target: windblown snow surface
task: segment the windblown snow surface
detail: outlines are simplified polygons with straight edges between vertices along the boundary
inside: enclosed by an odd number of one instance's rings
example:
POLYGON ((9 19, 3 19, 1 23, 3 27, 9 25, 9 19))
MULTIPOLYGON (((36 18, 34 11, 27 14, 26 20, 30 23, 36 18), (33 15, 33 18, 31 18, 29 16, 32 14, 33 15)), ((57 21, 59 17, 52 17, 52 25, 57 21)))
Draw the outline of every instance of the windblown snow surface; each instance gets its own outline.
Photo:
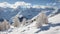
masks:
POLYGON ((43 24, 41 28, 37 28, 33 25, 37 22, 36 21, 27 26, 20 27, 16 28, 12 26, 11 27, 9 30, 5 31, 1 31, 0 34, 60 34, 60 14, 58 14, 54 16, 49 18, 48 21, 49 19, 49 23, 47 24, 43 24))

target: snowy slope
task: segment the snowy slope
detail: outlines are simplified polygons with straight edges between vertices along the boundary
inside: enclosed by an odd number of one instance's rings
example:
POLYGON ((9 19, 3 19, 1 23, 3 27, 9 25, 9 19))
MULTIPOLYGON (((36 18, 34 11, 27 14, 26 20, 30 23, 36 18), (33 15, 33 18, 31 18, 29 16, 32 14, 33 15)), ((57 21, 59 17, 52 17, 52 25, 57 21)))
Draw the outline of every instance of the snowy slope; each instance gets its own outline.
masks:
POLYGON ((56 23, 60 23, 60 14, 58 14, 54 16, 50 18, 49 17, 49 22, 56 23))
POLYGON ((60 24, 58 23, 60 23, 59 19, 60 21, 59 17, 60 19, 60 14, 58 14, 54 16, 49 18, 49 24, 43 24, 41 28, 37 28, 35 27, 36 21, 27 26, 24 26, 16 28, 12 26, 11 27, 8 31, 0 32, 2 34, 60 34, 60 24), (53 24, 52 25, 52 23, 53 23, 53 24))
POLYGON ((38 28, 35 27, 36 22, 31 23, 30 25, 27 26, 23 26, 18 28, 14 28, 12 25, 10 29, 6 31, 1 31, 0 34, 47 34, 48 33, 48 34, 59 34, 60 31, 60 14, 58 14, 60 12, 60 8, 59 11, 57 11, 58 9, 56 11, 54 11, 55 10, 54 7, 46 7, 46 6, 32 6, 32 7, 30 6, 31 5, 24 2, 17 2, 17 3, 13 4, 13 6, 10 7, 10 4, 7 4, 7 3, 1 3, 2 5, 0 5, 0 19, 1 17, 5 19, 10 20, 11 17, 15 16, 16 14, 18 14, 20 11, 22 15, 27 18, 30 19, 32 18, 32 20, 35 19, 38 16, 37 14, 41 12, 41 10, 44 10, 44 11, 47 15, 50 15, 50 14, 55 15, 55 16, 49 18, 49 24, 43 24, 43 26, 41 28, 38 29, 38 28), (19 4, 16 7, 14 7, 16 4, 19 4), (54 14, 57 13, 57 15, 54 14), (21 3, 22 3, 22 6, 21 3), (52 24, 52 23, 54 23, 52 24), (6 5, 5 5, 6 4, 6 5), (2 6, 3 5, 3 6, 2 6), (9 5, 9 6, 8 5, 9 5), (22 12, 21 12, 22 11, 22 12), (37 15, 37 16, 36 16, 37 15), (34 17, 35 16, 35 17, 34 17), (33 18, 34 17, 34 18, 33 18), (49 32, 49 33, 48 32, 49 32))
POLYGON ((60 34, 60 26, 56 26, 58 27, 52 27, 48 30, 46 31, 42 31, 38 33, 40 34, 60 34))

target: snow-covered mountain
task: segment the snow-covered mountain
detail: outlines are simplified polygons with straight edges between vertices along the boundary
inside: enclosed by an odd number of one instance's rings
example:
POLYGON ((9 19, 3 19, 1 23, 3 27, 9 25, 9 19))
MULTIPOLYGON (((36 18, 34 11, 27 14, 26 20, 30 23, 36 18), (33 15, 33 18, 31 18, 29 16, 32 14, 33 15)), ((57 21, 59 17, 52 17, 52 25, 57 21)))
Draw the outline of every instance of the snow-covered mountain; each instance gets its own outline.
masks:
POLYGON ((60 34, 60 20, 59 22, 60 18, 60 8, 49 6, 39 6, 41 5, 37 6, 39 5, 31 6, 32 5, 24 2, 23 3, 21 2, 17 2, 18 5, 16 6, 15 7, 16 3, 14 4, 12 5, 14 6, 10 6, 10 4, 6 3, 0 3, 3 5, 0 5, 0 21, 3 21, 3 19, 7 19, 9 22, 10 20, 13 21, 11 19, 15 17, 13 16, 19 15, 19 19, 20 18, 22 14, 22 17, 24 17, 28 19, 31 19, 32 17, 32 20, 36 17, 34 16, 38 17, 37 16, 42 10, 45 14, 46 12, 46 14, 48 17, 49 23, 47 24, 43 24, 41 28, 36 28, 35 25, 37 22, 35 21, 33 21, 33 23, 28 24, 30 25, 23 26, 16 28, 11 25, 9 30, 3 31, 4 32, 0 31, 1 34, 47 34, 47 33, 50 34, 60 34), (22 5, 20 4, 22 3, 22 5), (5 4, 5 5, 4 6, 4 4, 5 4), (8 6, 7 7, 7 5, 8 5, 8 6), (15 33, 15 32, 16 32, 17 33, 15 33))
POLYGON ((0 31, 0 34, 60 34, 60 6, 59 3, 52 3, 52 5, 47 4, 47 5, 33 5, 31 3, 27 3, 22 1, 22 2, 17 2, 13 4, 11 4, 7 2, 0 3, 0 29, 1 31, 0 31), (12 23, 12 24, 9 24, 12 23), (47 14, 45 15, 45 14, 47 14), (46 15, 48 15, 46 16, 46 15), (58 6, 57 5, 58 5, 58 6), (41 13, 40 13, 41 12, 41 13), (41 16, 42 15, 42 16, 41 16), (12 22, 13 21, 13 22, 12 22), (46 23, 45 23, 46 22, 46 23), (40 26, 41 26, 41 27, 40 26), (39 28, 38 28, 39 27, 39 28), (3 30, 3 31, 2 31, 3 30))
POLYGON ((49 15, 50 13, 54 12, 54 9, 51 8, 48 8, 48 9, 42 9, 42 8, 22 8, 20 6, 17 8, 16 9, 13 9, 13 8, 0 8, 0 15, 1 15, 1 17, 6 18, 6 19, 10 19, 13 16, 17 14, 18 12, 21 12, 22 15, 24 15, 27 18, 29 19, 37 15, 38 13, 41 12, 41 10, 45 10, 44 12, 46 12, 47 15, 49 15), (21 11, 22 11, 22 12, 21 11), (8 16, 9 16, 9 17, 8 16), (7 18, 8 17, 8 18, 7 18))
POLYGON ((51 6, 47 6, 35 5, 32 6, 30 3, 22 2, 17 2, 14 4, 10 4, 6 2, 2 3, 0 3, 1 4, 0 7, 0 18, 6 19, 9 20, 14 16, 20 12, 22 13, 19 15, 22 15, 28 19, 30 19, 37 15, 39 13, 43 10, 47 15, 47 16, 51 17, 49 16, 54 16, 56 14, 60 13, 60 9, 56 7, 51 6))

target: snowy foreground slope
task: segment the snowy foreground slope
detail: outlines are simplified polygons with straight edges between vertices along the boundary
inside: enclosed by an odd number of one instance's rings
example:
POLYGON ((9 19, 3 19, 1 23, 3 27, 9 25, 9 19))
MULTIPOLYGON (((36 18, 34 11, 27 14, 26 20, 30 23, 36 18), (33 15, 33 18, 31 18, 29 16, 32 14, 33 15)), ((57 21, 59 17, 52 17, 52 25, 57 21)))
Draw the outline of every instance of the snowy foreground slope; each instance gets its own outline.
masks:
POLYGON ((58 14, 54 16, 49 18, 48 21, 49 19, 49 24, 42 24, 44 25, 40 28, 39 29, 34 26, 34 25, 36 22, 36 21, 27 26, 26 26, 15 28, 12 26, 11 27, 8 31, 4 31, 2 32, 1 30, 0 34, 60 34, 60 14, 58 14))
POLYGON ((57 15, 56 15, 53 17, 49 18, 49 22, 56 23, 60 23, 60 14, 57 15))

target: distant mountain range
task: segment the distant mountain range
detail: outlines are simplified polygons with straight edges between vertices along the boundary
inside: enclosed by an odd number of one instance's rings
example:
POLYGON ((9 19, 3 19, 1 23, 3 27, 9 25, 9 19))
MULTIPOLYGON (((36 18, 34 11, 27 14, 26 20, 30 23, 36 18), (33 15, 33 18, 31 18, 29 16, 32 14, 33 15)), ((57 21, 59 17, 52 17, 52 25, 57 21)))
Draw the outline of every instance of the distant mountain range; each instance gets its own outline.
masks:
POLYGON ((28 3, 24 3, 23 1, 23 3, 21 2, 17 2, 18 6, 16 8, 15 4, 12 8, 10 7, 8 7, 11 6, 7 3, 4 3, 3 4, 4 6, 0 5, 0 19, 5 19, 9 20, 14 16, 18 14, 20 12, 21 12, 20 15, 22 15, 28 19, 30 19, 37 15, 39 13, 43 10, 46 14, 46 15, 50 17, 55 15, 59 13, 60 13, 60 9, 54 6, 55 7, 51 6, 44 6, 36 5, 32 6, 28 3), (7 4, 9 6, 7 6, 6 6, 7 4), (22 5, 20 4, 22 3, 22 5), (6 5, 5 5, 4 4, 6 4, 6 5), (15 7, 14 8, 14 6, 15 6, 15 7))

